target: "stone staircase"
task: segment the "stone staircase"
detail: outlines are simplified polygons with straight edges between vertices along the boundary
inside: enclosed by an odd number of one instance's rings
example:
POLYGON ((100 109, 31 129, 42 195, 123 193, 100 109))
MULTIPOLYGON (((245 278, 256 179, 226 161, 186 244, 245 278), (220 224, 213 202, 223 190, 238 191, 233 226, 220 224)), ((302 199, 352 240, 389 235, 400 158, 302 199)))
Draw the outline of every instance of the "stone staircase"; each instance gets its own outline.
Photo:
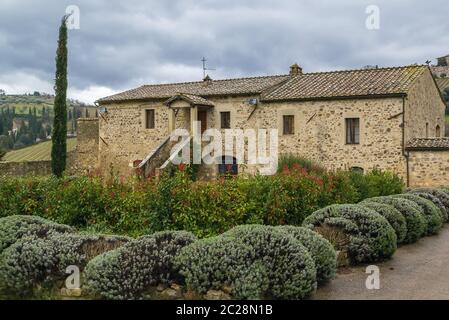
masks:
POLYGON ((171 155, 170 153, 173 147, 177 142, 170 141, 170 135, 157 147, 148 154, 136 168, 138 175, 145 179, 154 176, 159 176, 162 170, 166 168, 178 154, 186 144, 190 144, 192 137, 188 138, 184 143, 177 147, 177 148, 171 155))

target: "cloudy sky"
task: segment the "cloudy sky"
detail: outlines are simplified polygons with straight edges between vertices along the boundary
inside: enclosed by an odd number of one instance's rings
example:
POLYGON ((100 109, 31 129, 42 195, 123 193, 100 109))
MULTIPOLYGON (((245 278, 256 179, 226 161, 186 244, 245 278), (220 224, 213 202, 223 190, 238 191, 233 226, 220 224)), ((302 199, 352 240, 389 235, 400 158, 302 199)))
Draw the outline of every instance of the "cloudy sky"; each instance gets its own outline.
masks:
POLYGON ((36 91, 52 92, 55 66, 54 62, 58 27, 61 16, 65 14, 67 6, 76 5, 80 11, 80 28, 69 31, 69 96, 87 102, 92 102, 101 97, 123 90, 149 83, 202 80, 202 57, 206 55, 210 67, 217 70, 207 72, 215 79, 255 75, 284 74, 292 63, 297 62, 308 72, 362 67, 366 65, 393 66, 424 62, 449 53, 449 20, 447 16, 447 0, 298 0, 188 0, 180 1, 126 0, 0 0, 0 86, 10 94, 36 91), (369 5, 376 5, 380 11, 380 29, 371 30, 365 26, 368 15, 365 11, 369 5))

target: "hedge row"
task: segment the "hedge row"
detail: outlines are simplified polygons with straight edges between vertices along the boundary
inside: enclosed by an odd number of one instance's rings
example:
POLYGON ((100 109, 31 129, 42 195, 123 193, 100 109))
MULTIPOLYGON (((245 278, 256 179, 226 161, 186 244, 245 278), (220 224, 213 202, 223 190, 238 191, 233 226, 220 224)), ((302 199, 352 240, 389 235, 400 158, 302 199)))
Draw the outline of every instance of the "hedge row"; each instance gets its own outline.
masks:
POLYGON ((235 299, 303 299, 312 294, 318 285, 330 280, 336 275, 337 255, 335 250, 346 251, 351 262, 355 264, 385 260, 393 255, 399 243, 408 243, 422 236, 438 232, 442 225, 444 212, 433 202, 415 194, 430 194, 443 204, 448 194, 439 190, 427 189, 400 195, 367 199, 360 204, 332 205, 316 211, 304 221, 304 227, 248 225, 237 226, 218 236, 199 240, 191 233, 184 231, 172 231, 160 232, 134 239, 121 237, 83 234, 78 233, 71 227, 60 225, 38 217, 12 216, 0 219, 0 294, 21 297, 33 294, 37 288, 60 284, 66 276, 65 268, 70 265, 77 265, 83 273, 83 288, 93 297, 112 299, 140 299, 145 297, 149 288, 161 284, 180 284, 197 293, 203 294, 210 290, 229 290, 235 299))
POLYGON ((187 230, 200 237, 219 235, 235 226, 244 224, 287 225, 300 225, 307 216, 320 208, 337 203, 355 203, 369 195, 374 196, 386 195, 402 192, 403 185, 400 179, 392 174, 375 170, 365 175, 342 171, 334 173, 314 168, 304 168, 298 165, 294 165, 273 176, 240 176, 236 178, 208 182, 192 180, 188 172, 178 171, 173 176, 165 175, 159 180, 144 181, 112 179, 107 181, 94 177, 67 177, 60 179, 46 177, 0 178, 0 217, 12 215, 36 215, 60 223, 95 232, 118 234, 136 237, 158 231, 169 230, 187 230))
POLYGON ((318 285, 333 278, 336 273, 336 254, 331 244, 317 233, 301 227, 273 227, 257 225, 248 225, 236 227, 217 237, 198 240, 193 234, 183 231, 159 232, 133 240, 121 237, 78 234, 69 227, 56 226, 49 221, 38 219, 36 224, 31 224, 26 216, 0 218, 0 227, 22 223, 22 229, 29 229, 33 232, 16 232, 13 237, 4 227, 0 229, 0 237, 7 245, 0 255, 0 294, 10 297, 28 297, 41 287, 62 286, 67 266, 77 265, 83 273, 83 289, 92 297, 111 299, 142 299, 151 286, 176 283, 201 294, 213 289, 231 288, 232 297, 242 299, 270 298, 279 299, 301 299, 310 295, 318 285), (34 233, 37 223, 45 232, 34 233))
POLYGON ((398 244, 403 244, 415 242, 423 236, 436 234, 448 220, 447 213, 449 209, 449 196, 446 190, 440 189, 419 189, 409 191, 409 193, 389 196, 369 198, 363 201, 358 205, 334 205, 326 207, 315 212, 303 221, 305 226, 320 233, 334 244, 337 250, 342 250, 347 252, 352 263, 364 263, 387 259, 392 256, 398 244))
POLYGON ((82 270, 89 260, 101 253, 118 247, 130 240, 129 238, 117 236, 87 235, 75 233, 72 227, 56 224, 43 218, 24 216, 12 216, 0 219, 0 240, 2 247, 0 254, 0 293, 9 297, 30 295, 38 285, 43 287, 48 283, 53 283, 66 278, 65 270, 68 266, 75 265, 82 270))

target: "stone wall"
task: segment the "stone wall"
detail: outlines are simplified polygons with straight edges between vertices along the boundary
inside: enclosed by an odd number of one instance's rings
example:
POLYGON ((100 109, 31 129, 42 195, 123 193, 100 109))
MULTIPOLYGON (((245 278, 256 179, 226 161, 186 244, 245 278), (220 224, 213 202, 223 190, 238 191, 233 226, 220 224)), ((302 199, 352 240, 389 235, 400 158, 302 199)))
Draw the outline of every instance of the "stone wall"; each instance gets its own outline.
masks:
POLYGON ((430 72, 424 72, 426 73, 416 80, 411 89, 406 100, 406 104, 405 108, 406 112, 405 117, 405 141, 408 141, 413 138, 425 138, 427 134, 429 138, 436 137, 436 127, 439 126, 440 130, 440 135, 442 138, 445 134, 445 103, 442 101, 439 90, 430 72), (426 128, 428 125, 428 132, 426 128))
POLYGON ((94 171, 98 168, 99 140, 99 122, 98 118, 81 118, 77 120, 77 144, 73 158, 69 166, 71 174, 81 174, 81 175, 90 173, 94 171))
POLYGON ((449 150, 447 151, 410 151, 409 165, 410 167, 410 187, 430 187, 449 186, 449 150))
POLYGON ((114 104, 106 105, 107 112, 101 115, 99 119, 99 164, 100 170, 104 173, 112 169, 117 171, 122 174, 129 174, 133 171, 129 164, 136 160, 142 160, 153 150, 163 142, 168 135, 168 108, 164 105, 162 101, 147 103, 132 103, 114 104), (145 128, 145 109, 155 109, 155 129, 149 129, 145 128))
MULTIPOLYGON (((67 155, 66 174, 71 175, 85 175, 95 171, 98 167, 99 139, 99 122, 98 118, 80 118, 78 121, 78 126, 77 145, 75 150, 68 153, 67 155)), ((45 161, 10 162, 0 162, 0 176, 12 176, 35 175, 41 176, 51 174, 51 161, 45 161)))
POLYGON ((16 162, 0 162, 0 176, 15 176, 34 175, 41 176, 51 174, 51 161, 48 161, 38 161, 16 162))
MULTIPOLYGON (((12 162, 0 162, 0 177, 21 176, 29 175, 42 176, 49 175, 52 173, 51 164, 51 160, 44 160, 40 161, 34 161, 12 162)), ((73 169, 73 165, 75 161, 76 157, 75 151, 67 153, 67 170, 68 174, 74 174, 73 169)))
POLYGON ((406 173, 405 159, 402 154, 402 117, 394 117, 402 111, 402 100, 397 98, 385 98, 383 99, 368 99, 279 103, 262 106, 255 114, 259 127, 266 128, 275 127, 279 128, 279 149, 281 154, 293 153, 315 161, 332 170, 360 167, 366 170, 377 168, 392 170, 404 177, 406 173), (345 118, 360 118, 360 145, 346 145, 345 135, 346 129, 345 118), (282 115, 295 115, 295 132, 291 135, 282 135, 282 115))

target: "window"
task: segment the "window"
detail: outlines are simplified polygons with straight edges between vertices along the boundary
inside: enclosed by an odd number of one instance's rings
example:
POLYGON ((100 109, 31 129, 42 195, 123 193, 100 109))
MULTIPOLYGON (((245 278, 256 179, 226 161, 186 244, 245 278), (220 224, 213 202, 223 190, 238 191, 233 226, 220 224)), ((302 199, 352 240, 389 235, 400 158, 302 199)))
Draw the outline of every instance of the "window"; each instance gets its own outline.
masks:
POLYGON ((148 109, 150 110, 145 110, 145 127, 148 129, 154 129, 155 127, 155 110, 153 109, 148 109))
POLYGON ((230 112, 220 112, 221 126, 222 129, 230 129, 231 127, 231 125, 230 112))
POLYGON ((289 135, 294 134, 294 116, 292 115, 284 115, 283 118, 283 134, 285 135, 289 135))
POLYGON ((346 120, 346 144, 359 144, 360 142, 360 119, 358 118, 349 118, 347 119, 346 120))
POLYGON ((437 125, 436 128, 436 137, 441 137, 441 129, 439 125, 437 125))
POLYGON ((426 138, 429 138, 429 123, 426 123, 426 130, 425 134, 426 138))

